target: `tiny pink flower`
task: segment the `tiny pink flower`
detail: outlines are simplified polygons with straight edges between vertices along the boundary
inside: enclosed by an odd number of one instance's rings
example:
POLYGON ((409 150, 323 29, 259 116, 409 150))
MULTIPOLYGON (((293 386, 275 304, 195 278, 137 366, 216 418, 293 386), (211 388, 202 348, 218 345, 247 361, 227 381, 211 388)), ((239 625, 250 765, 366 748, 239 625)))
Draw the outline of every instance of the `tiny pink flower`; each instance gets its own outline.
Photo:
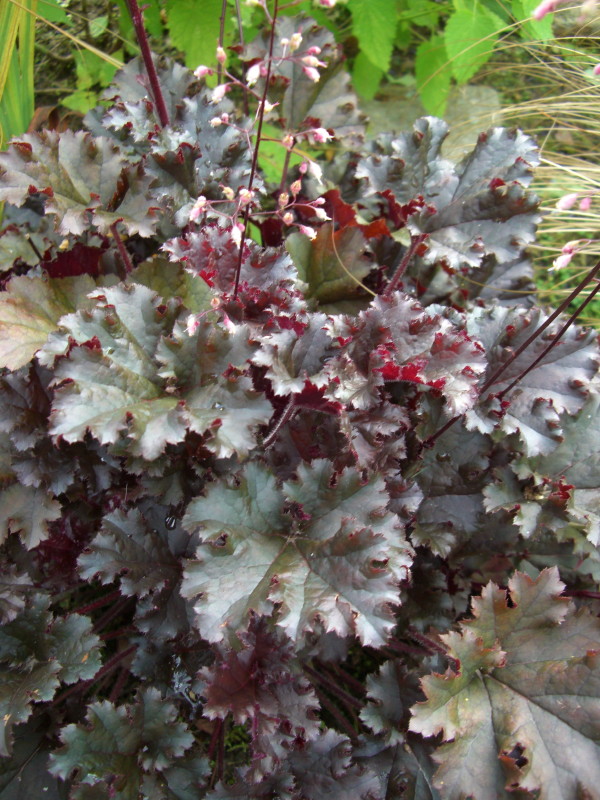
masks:
POLYGON ((216 52, 216 57, 218 62, 222 65, 226 62, 227 58, 227 54, 222 46, 218 46, 216 52))
POLYGON ((241 188, 239 191, 240 203, 241 207, 247 206, 252 200, 254 196, 254 192, 245 188, 241 188))
POLYGON ((298 226, 300 233, 306 236, 311 240, 315 239, 317 234, 314 228, 308 226, 302 225, 298 226))
POLYGON ((555 11, 560 1, 561 0, 544 0, 533 10, 532 16, 535 20, 539 20, 543 19, 546 15, 555 11))
POLYGON ((214 70, 206 66, 202 65, 198 66, 194 72, 195 77, 200 78, 205 76, 214 74, 214 70))
POLYGON ((563 253, 555 259, 552 266, 551 270, 559 270, 565 268, 569 264, 573 257, 573 253, 563 253))
POLYGON ((574 240, 565 244, 561 250, 562 254, 567 254, 571 255, 575 253, 579 246, 579 240, 574 240))
POLYGON ((233 201, 235 197, 235 193, 231 187, 221 185, 221 189, 223 194, 227 200, 232 201, 233 201))
POLYGON ((254 85, 260 77, 260 61, 251 66, 248 70, 246 74, 246 82, 249 87, 254 85))
POLYGON ((289 43, 290 52, 294 52, 299 48, 302 41, 302 34, 296 31, 291 37, 289 43))
POLYGON ((286 192, 282 192, 279 194, 278 201, 278 205, 280 209, 286 207, 289 201, 289 194, 286 192))
POLYGON ((227 92, 228 92, 229 88, 228 84, 221 84, 215 88, 212 93, 211 102, 216 103, 220 102, 224 97, 227 92))
POLYGON ((289 226, 290 225, 294 222, 294 216, 292 212, 287 212, 283 215, 282 220, 284 224, 289 226))
POLYGON ((197 199, 192 208, 190 212, 190 220, 195 221, 202 215, 208 203, 206 196, 200 195, 197 199))
POLYGON ((316 180, 320 182, 322 181, 323 175, 321 167, 315 162, 309 162, 308 171, 311 176, 316 180))
POLYGON ((592 198, 588 196, 585 196, 579 203, 579 210, 584 211, 588 211, 590 208, 592 204, 592 198))
POLYGON ((303 71, 310 80, 316 83, 320 80, 320 75, 317 69, 313 67, 308 66, 304 66, 303 71))
POLYGON ((337 0, 318 0, 319 5, 326 8, 331 8, 335 7, 337 0))
POLYGON ((599 63, 595 65, 593 69, 593 74, 596 75, 600 75, 600 63, 599 63))
POLYGON ((309 55, 302 57, 301 61, 305 65, 309 67, 325 67, 326 65, 325 63, 316 58, 317 57, 312 55, 309 55))
POLYGON ((313 56, 318 55, 321 53, 321 48, 317 46, 312 46, 306 50, 306 54, 309 55, 313 56))
POLYGON ((198 329, 200 322, 199 316, 192 314, 187 317, 186 324, 186 329, 187 333, 190 337, 194 335, 195 331, 198 329))
POLYGON ((332 139, 331 134, 324 128, 317 128, 312 131, 312 134, 315 142, 320 143, 324 143, 332 139))
POLYGON ((301 190, 301 180, 297 180, 292 183, 290 187, 290 191, 293 197, 295 198, 301 190))
POLYGON ((238 247, 240 246, 241 242, 242 235, 244 230, 244 225, 241 223, 237 223, 232 226, 231 231, 231 235, 233 240, 238 247))
POLYGON ((557 202, 555 206, 558 210, 567 210, 573 207, 577 201, 579 196, 576 192, 562 196, 557 202))

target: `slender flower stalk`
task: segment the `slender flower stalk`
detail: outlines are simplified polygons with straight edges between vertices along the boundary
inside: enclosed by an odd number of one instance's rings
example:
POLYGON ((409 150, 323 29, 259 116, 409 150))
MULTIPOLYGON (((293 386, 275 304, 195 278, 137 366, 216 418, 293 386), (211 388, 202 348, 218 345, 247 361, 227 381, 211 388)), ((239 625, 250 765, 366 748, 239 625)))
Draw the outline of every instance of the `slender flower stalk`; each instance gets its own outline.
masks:
MULTIPOLYGON (((566 309, 592 280, 596 278, 600 272, 600 260, 567 297, 536 331, 531 334, 524 343, 517 348, 511 355, 485 382, 480 389, 480 397, 496 382, 506 370, 566 309)), ((423 442, 422 446, 428 448, 432 446, 435 441, 454 425, 464 415, 456 415, 447 422, 423 442)), ((555 346, 568 327, 577 317, 592 298, 588 298, 570 318, 569 325, 563 326, 548 348, 547 352, 555 346)), ((533 367, 528 367, 510 384, 513 389, 518 383, 533 367)), ((593 296, 598 289, 597 287, 593 291, 593 296)), ((537 364, 540 359, 536 359, 537 364)))
POLYGON ((170 124, 169 116, 155 66, 153 61, 148 39, 143 20, 143 16, 136 0, 127 0, 127 4, 138 41, 150 83, 153 98, 162 128, 170 124))
POLYGON ((390 296, 397 288, 410 263, 417 252, 420 246, 424 244, 428 237, 428 234, 420 234, 416 235, 411 235, 411 241, 390 281, 384 291, 384 296, 390 296))
MULTIPOLYGON (((266 71, 263 95, 258 110, 258 121, 255 145, 253 151, 249 180, 247 188, 250 193, 253 189, 253 186, 257 168, 259 150, 270 79, 274 48, 276 24, 277 20, 279 0, 275 0, 272 18, 269 45, 269 52, 266 71)), ((250 213, 250 205, 247 205, 244 210, 243 219, 243 230, 239 248, 239 254, 235 277, 233 296, 237 299, 244 250, 250 213)))

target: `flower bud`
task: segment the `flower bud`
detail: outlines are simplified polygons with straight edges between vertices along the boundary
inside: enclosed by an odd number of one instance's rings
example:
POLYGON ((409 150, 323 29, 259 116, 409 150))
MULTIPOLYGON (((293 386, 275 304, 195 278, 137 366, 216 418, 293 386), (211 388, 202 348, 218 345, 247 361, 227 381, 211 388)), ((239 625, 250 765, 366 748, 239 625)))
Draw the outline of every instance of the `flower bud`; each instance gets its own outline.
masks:
POLYGON ((217 103, 221 101, 224 97, 228 90, 228 84, 220 84, 213 90, 211 100, 212 103, 217 103))
POLYGON ((316 83, 320 80, 320 75, 317 69, 309 66, 304 66, 303 71, 308 78, 312 81, 316 83))
POLYGON ((227 55, 223 47, 222 46, 218 46, 216 52, 216 56, 217 60, 221 65, 225 64, 225 63, 227 59, 227 55))
POLYGON ((298 195, 301 190, 301 180, 297 180, 292 183, 290 187, 290 191, 292 195, 294 198, 298 195))
POLYGON ((572 193, 563 196, 556 202, 555 207, 559 210, 567 210, 573 207, 577 201, 579 197, 577 193, 572 193))
POLYGON ((324 143, 332 139, 331 134, 324 128, 317 128, 312 131, 312 135, 316 143, 324 143))
POLYGON ((254 192, 245 188, 241 188, 239 191, 240 204, 242 208, 243 207, 247 206, 252 200, 254 196, 254 192))
POLYGON ((254 85, 260 77, 260 61, 251 66, 248 70, 246 74, 246 83, 249 87, 254 85))
POLYGON ((307 226, 303 225, 299 225, 299 232, 311 239, 311 240, 315 239, 317 234, 314 228, 307 226))
POLYGON ((291 37, 289 43, 290 52, 294 52, 299 48, 302 41, 302 36, 300 32, 295 32, 291 37))
POLYGON ((202 214, 206 208, 208 202, 206 196, 200 195, 195 202, 190 212, 190 220, 193 221, 197 220, 202 214))

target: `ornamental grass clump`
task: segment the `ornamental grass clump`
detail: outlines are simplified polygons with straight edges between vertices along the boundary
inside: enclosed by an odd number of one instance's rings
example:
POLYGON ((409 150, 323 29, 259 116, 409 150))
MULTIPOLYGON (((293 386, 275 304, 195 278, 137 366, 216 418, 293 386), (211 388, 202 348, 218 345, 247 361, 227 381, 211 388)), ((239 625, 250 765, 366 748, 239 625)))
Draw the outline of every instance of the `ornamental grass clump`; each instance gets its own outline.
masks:
POLYGON ((278 17, 277 2, 264 33, 235 52, 217 51, 221 83, 210 89, 186 68, 145 55, 118 73, 104 106, 86 117, 86 131, 24 135, 0 155, 0 199, 6 203, 0 319, 1 574, 0 593, 0 797, 12 797, 20 786, 44 787, 47 798, 147 800, 465 798, 600 796, 598 575, 600 411, 598 336, 559 314, 600 272, 598 263, 551 316, 536 302, 526 250, 539 223, 538 200, 528 189, 538 158, 534 142, 518 130, 490 129, 459 165, 440 155, 446 123, 426 116, 407 133, 362 140, 362 120, 332 36, 307 18, 278 17))

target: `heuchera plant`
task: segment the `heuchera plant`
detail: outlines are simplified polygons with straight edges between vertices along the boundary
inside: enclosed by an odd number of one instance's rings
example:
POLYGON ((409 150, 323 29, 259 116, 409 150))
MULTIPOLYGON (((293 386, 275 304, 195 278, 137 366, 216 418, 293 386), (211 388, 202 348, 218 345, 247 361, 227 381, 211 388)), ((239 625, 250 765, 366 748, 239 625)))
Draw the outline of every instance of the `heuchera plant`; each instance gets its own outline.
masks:
MULTIPOLYGON (((0 798, 179 800, 246 798, 293 800, 600 798, 600 624, 597 618, 600 523, 600 402, 597 335, 537 306, 524 247, 536 236, 537 200, 527 189, 538 156, 533 141, 518 131, 491 129, 459 165, 443 157, 444 122, 421 118, 410 132, 364 141, 360 117, 332 37, 308 19, 278 18, 276 4, 266 34, 233 54, 218 50, 221 83, 213 90, 183 67, 146 56, 118 73, 107 106, 87 116, 87 131, 25 135, 0 156, 0 199, 5 202, 0 303, 0 543, 0 798)), ((564 305, 595 278, 598 264, 564 305)))

